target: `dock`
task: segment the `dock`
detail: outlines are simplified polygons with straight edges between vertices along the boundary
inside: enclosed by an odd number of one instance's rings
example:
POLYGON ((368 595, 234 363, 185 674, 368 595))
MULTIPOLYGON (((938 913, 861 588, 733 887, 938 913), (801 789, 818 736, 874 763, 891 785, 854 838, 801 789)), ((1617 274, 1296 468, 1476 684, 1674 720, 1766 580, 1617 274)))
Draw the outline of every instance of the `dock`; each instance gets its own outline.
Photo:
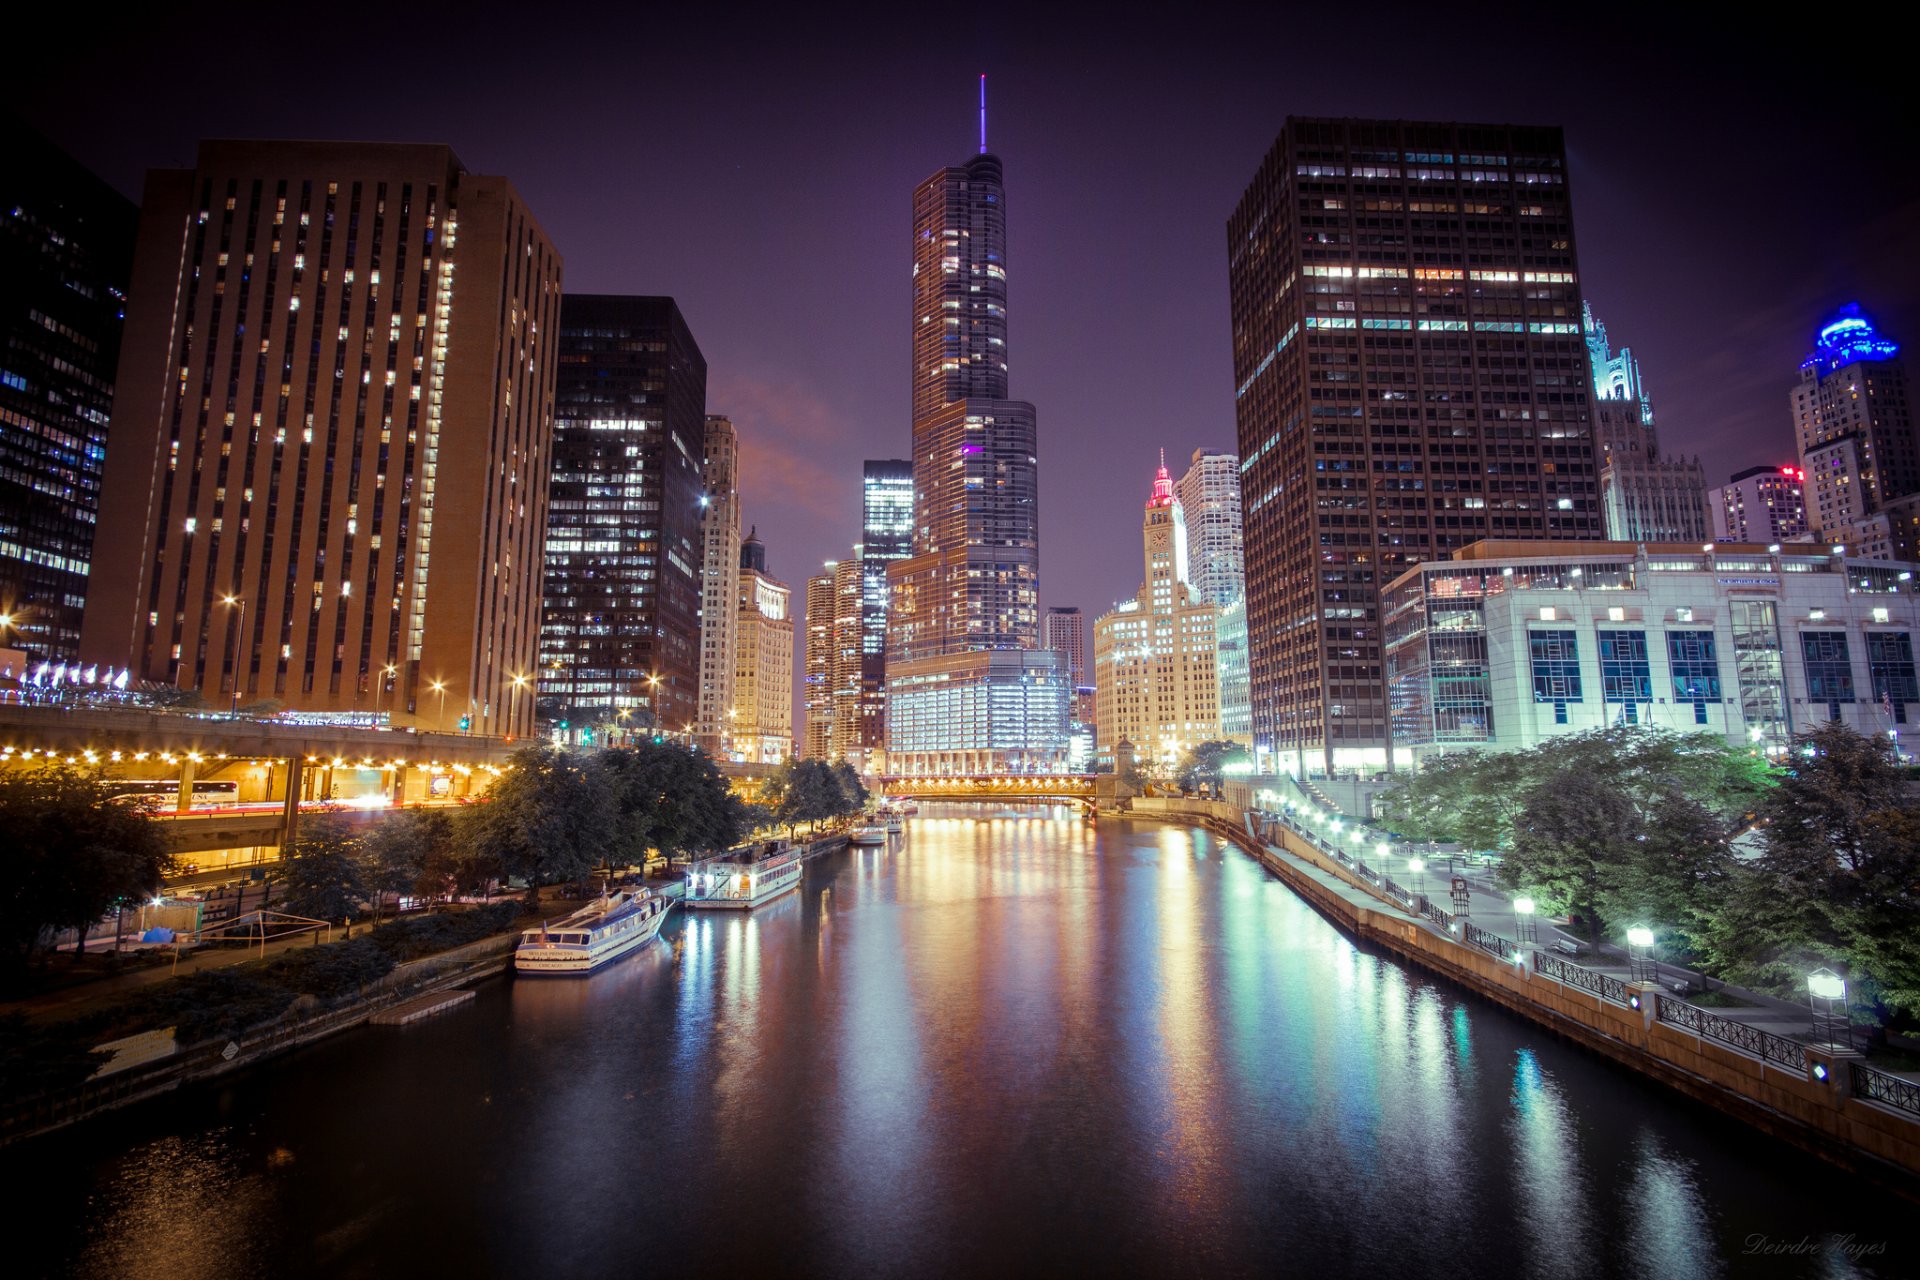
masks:
POLYGON ((372 1015, 369 1019, 371 1025, 405 1026, 445 1012, 474 999, 476 994, 471 988, 428 993, 414 997, 372 1015))

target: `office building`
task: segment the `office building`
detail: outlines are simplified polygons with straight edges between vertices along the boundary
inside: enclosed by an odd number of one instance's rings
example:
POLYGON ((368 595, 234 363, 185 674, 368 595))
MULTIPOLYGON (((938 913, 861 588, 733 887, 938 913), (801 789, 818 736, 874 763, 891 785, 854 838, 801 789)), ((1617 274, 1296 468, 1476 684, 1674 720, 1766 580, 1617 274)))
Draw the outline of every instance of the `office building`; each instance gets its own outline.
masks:
POLYGON ((79 653, 81 633, 138 214, 137 207, 51 143, 27 129, 14 130, 14 152, 0 179, 0 619, 0 647, 16 647, 35 662, 68 663, 79 653))
POLYGON ((1486 537, 1595 539, 1604 529, 1565 143, 1559 128, 1289 118, 1228 223, 1229 284, 1245 543, 1251 710, 1258 768, 1317 772, 1381 767, 1387 759, 1388 724, 1379 589, 1407 568, 1486 537))
POLYGON ((1067 743, 1068 678, 1055 659, 1039 648, 1037 426, 1033 405, 1009 400, 1006 209, 1001 160, 987 152, 961 165, 942 169, 915 188, 912 212, 912 400, 914 523, 912 555, 888 565, 887 719, 888 767, 897 771, 903 760, 998 761, 1013 769, 1064 768, 1067 743), (925 734, 946 707, 962 708, 947 740, 937 748, 925 734), (956 690, 955 682, 982 682, 977 696, 956 690), (921 706, 903 710, 902 698, 920 699, 921 706), (1013 723, 996 718, 1042 716, 1013 723))
POLYGON ((793 657, 793 622, 790 612, 790 588, 768 573, 766 550, 754 531, 741 543, 738 562, 738 619, 736 628, 733 706, 729 709, 726 748, 728 758, 751 763, 781 764, 792 755, 793 657))
POLYGON ((697 730, 701 632, 706 363, 673 298, 656 296, 568 295, 561 310, 559 377, 541 645, 542 700, 578 719, 610 718, 625 710, 631 719, 676 735, 697 730))
POLYGON ((1528 748, 1554 736, 1628 724, 1714 734, 1732 745, 1782 752, 1794 734, 1839 719, 1866 735, 1902 737, 1920 710, 1911 639, 1918 620, 1912 565, 1832 554, 1811 546, 1778 552, 1760 544, 1674 545, 1598 542, 1581 545, 1488 541, 1408 570, 1387 588, 1389 665, 1392 680, 1396 763, 1407 765, 1438 751, 1471 747, 1528 748))
POLYGON ((724 416, 710 415, 705 418, 702 474, 704 488, 700 498, 702 544, 697 741, 710 755, 721 756, 726 750, 731 718, 737 719, 734 691, 736 628, 740 610, 741 555, 737 436, 732 422, 724 416))
POLYGON ((1611 350, 1605 325, 1596 319, 1589 305, 1583 304, 1583 322, 1594 384, 1594 421, 1602 468, 1601 483, 1607 537, 1620 541, 1699 542, 1712 537, 1712 517, 1707 503, 1704 470, 1699 460, 1661 454, 1652 403, 1641 381, 1639 366, 1630 349, 1611 350))
POLYGON ((835 621, 835 577, 839 562, 827 561, 824 572, 808 578, 806 586, 805 617, 806 633, 804 655, 802 756, 809 759, 830 760, 836 757, 836 722, 833 692, 835 621))
POLYGON ((1788 542, 1803 538, 1808 532, 1803 492, 1803 475, 1797 466, 1759 466, 1734 473, 1728 484, 1710 491, 1709 505, 1714 517, 1714 541, 1767 544, 1788 542))
POLYGON ((1817 540, 1859 551, 1878 545, 1907 560, 1920 553, 1910 542, 1911 503, 1890 517, 1889 506, 1920 491, 1920 444, 1898 344, 1881 334, 1857 304, 1849 304, 1829 319, 1816 334, 1815 350, 1804 359, 1791 398, 1804 481, 1807 520, 1817 540))
POLYGON ((878 733, 878 726, 870 724, 866 718, 879 712, 874 700, 863 698, 864 559, 862 546, 855 544, 850 555, 836 562, 833 575, 833 604, 832 643, 829 670, 834 721, 833 758, 845 759, 860 769, 866 768, 866 743, 878 733))
POLYGON ((1193 746, 1221 738, 1217 653, 1220 606, 1201 599, 1182 577, 1172 480, 1164 464, 1157 471, 1142 522, 1145 579, 1137 595, 1095 621, 1094 678, 1096 694, 1095 760, 1109 770, 1117 765, 1116 745, 1123 740, 1132 744, 1139 759, 1150 760, 1170 771, 1193 746))
POLYGON ((1049 607, 1043 621, 1042 648, 1059 652, 1065 655, 1071 685, 1077 687, 1086 681, 1084 616, 1077 606, 1049 607))
POLYGON ((911 460, 867 460, 863 467, 862 574, 861 626, 860 747, 869 758, 885 749, 885 724, 886 637, 889 613, 888 565, 913 553, 913 465, 911 460))
POLYGON ((365 717, 411 717, 428 727, 519 734, 531 730, 560 316, 561 260, 507 179, 470 174, 446 146, 307 142, 203 142, 194 169, 153 171, 146 182, 102 497, 98 547, 82 636, 83 661, 131 666, 138 677, 199 690, 212 701, 274 700, 294 708, 365 717))
POLYGON ((1187 567, 1187 579, 1199 598, 1225 608, 1244 592, 1244 559, 1239 456, 1227 450, 1195 449, 1189 467, 1175 486, 1177 534, 1183 541, 1187 567))

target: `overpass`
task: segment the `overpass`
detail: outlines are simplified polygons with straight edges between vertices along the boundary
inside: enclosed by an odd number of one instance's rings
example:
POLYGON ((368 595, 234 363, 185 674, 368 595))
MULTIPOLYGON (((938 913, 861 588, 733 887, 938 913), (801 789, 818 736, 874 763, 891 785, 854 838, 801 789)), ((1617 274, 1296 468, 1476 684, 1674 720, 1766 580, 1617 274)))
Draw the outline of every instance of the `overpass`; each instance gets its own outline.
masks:
POLYGON ((882 776, 879 789, 889 799, 977 801, 1067 801, 1092 809, 1096 804, 1096 774, 1005 774, 986 775, 882 776))

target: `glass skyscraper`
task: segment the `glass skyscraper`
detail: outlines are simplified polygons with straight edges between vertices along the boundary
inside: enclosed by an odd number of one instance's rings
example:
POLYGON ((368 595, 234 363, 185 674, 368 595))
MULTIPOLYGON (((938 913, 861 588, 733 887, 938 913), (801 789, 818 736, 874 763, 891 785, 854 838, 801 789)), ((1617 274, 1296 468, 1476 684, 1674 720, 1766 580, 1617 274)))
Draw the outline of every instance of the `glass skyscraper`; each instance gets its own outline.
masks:
POLYGON ((884 747, 885 715, 886 635, 889 610, 887 566, 911 555, 913 534, 913 465, 911 460, 867 460, 863 472, 863 511, 861 553, 861 681, 859 699, 859 746, 870 752, 884 747))

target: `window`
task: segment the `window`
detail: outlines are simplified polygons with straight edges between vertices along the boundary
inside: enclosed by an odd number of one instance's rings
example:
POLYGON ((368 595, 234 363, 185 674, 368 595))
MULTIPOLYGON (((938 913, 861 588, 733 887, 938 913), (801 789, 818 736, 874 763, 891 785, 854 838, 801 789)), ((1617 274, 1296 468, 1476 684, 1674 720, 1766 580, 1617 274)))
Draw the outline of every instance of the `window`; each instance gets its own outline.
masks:
POLYGON ((1920 702, 1920 682, 1916 678, 1910 635, 1905 632, 1869 632, 1866 637, 1870 676, 1874 698, 1886 708, 1895 724, 1907 724, 1907 703, 1920 702))
POLYGON ((1846 634, 1838 631, 1805 631, 1800 634, 1810 701, 1827 703, 1830 719, 1839 719, 1841 705, 1856 702, 1846 634))
POLYGON ((1529 633, 1529 638, 1535 703, 1553 703, 1556 723, 1568 723, 1567 704, 1583 701, 1578 659, 1577 635, 1573 630, 1536 630, 1529 633))
POLYGON ((1599 633, 1599 646, 1604 702, 1623 706, 1618 718, 1621 723, 1640 723, 1640 704, 1652 701, 1652 686, 1645 631, 1606 630, 1599 633))
POLYGON ((1693 706, 1695 724, 1707 724, 1706 704, 1722 702, 1714 633, 1706 630, 1668 631, 1667 641, 1673 700, 1676 704, 1689 703, 1693 706))

